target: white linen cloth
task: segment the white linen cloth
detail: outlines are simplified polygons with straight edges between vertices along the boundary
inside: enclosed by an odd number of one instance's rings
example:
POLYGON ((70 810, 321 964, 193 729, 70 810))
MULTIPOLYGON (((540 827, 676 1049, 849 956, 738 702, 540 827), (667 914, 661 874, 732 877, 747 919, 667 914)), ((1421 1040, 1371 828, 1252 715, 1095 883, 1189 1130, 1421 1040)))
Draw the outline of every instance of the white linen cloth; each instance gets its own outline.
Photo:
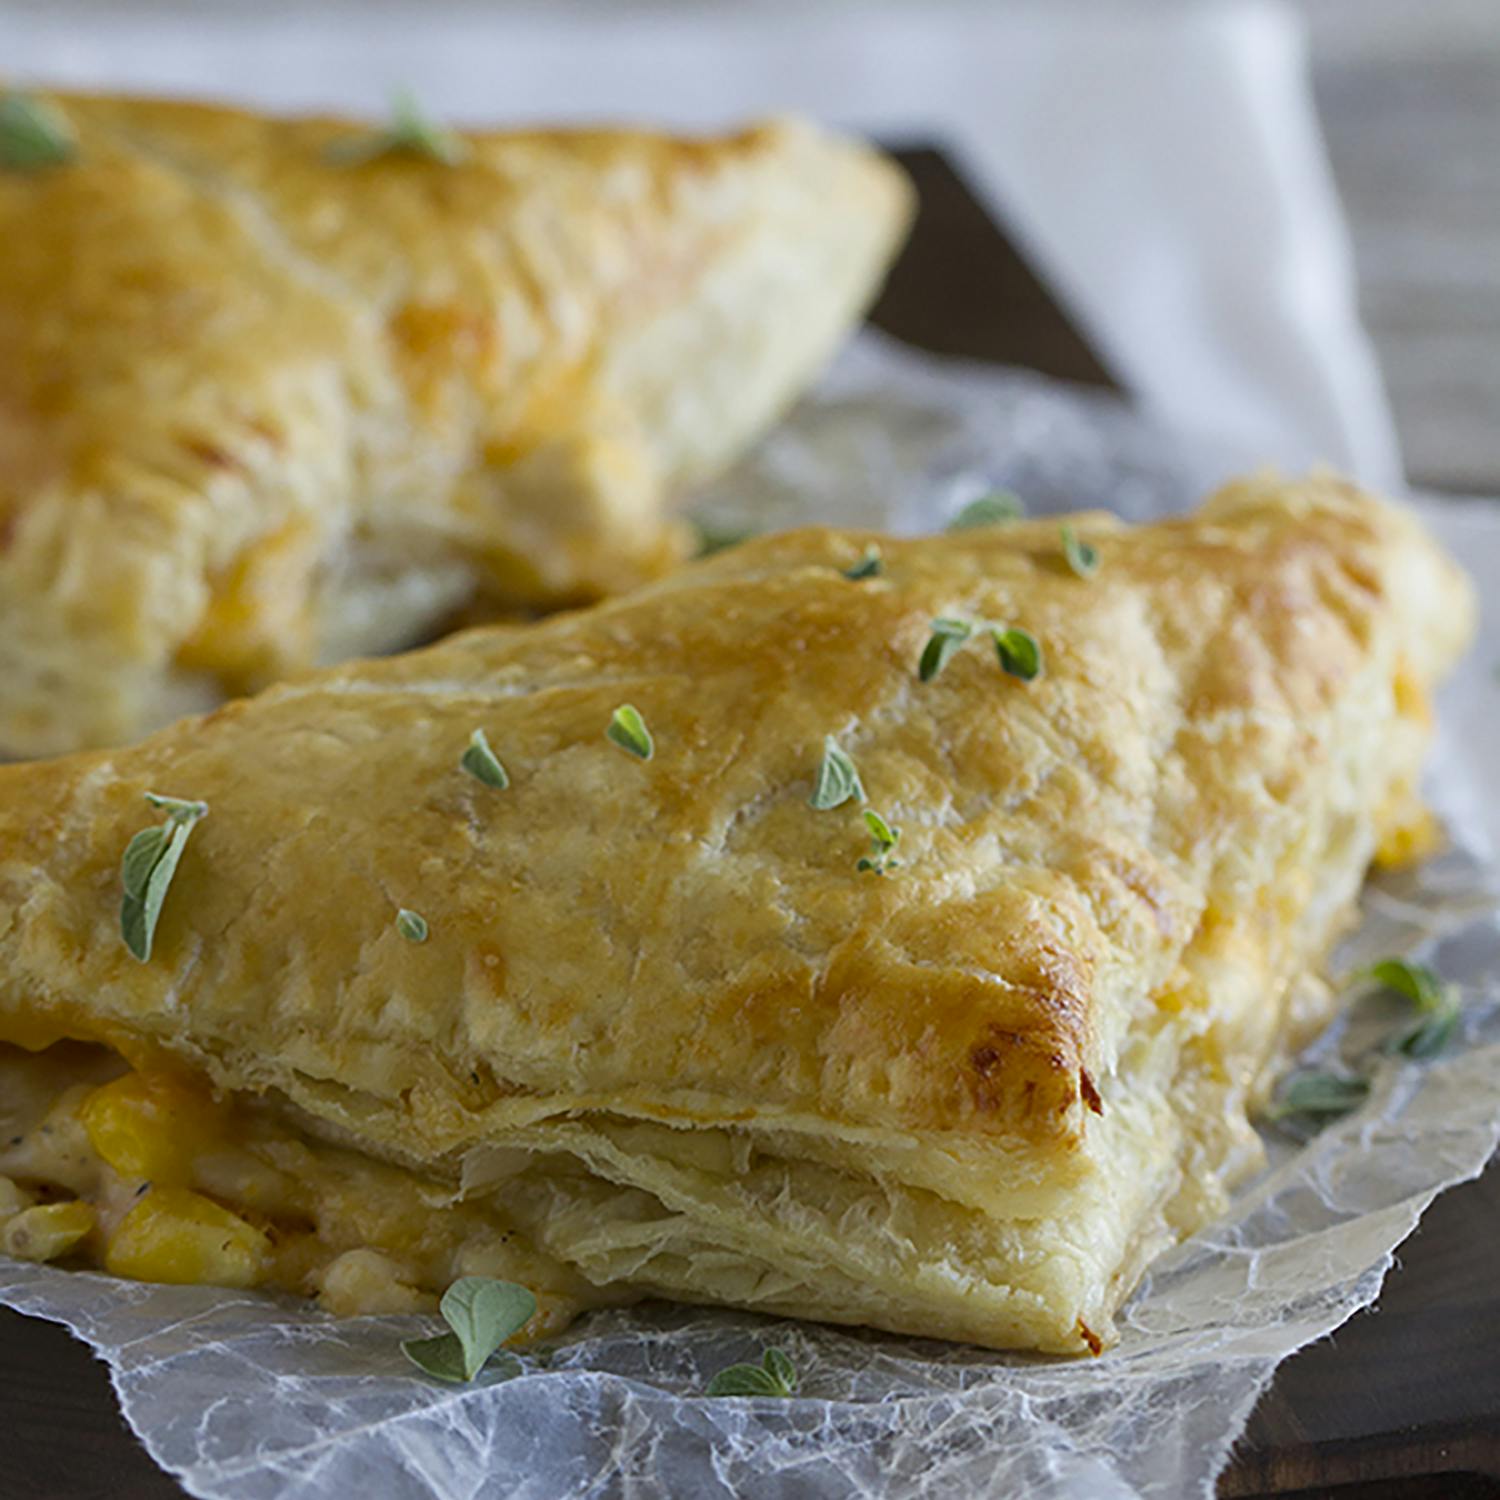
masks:
POLYGON ((1322 459, 1380 489, 1400 486, 1397 442, 1374 360, 1357 318, 1349 247, 1313 112, 1300 19, 1277 0, 1206 4, 837 3, 586 3, 374 6, 338 0, 320 5, 171 3, 151 7, 0 0, 0 73, 12 79, 204 94, 286 108, 334 107, 378 114, 393 87, 409 85, 435 114, 458 121, 625 119, 707 127, 770 111, 797 110, 887 138, 947 142, 1112 368, 1156 419, 1227 439, 1243 462, 1273 461, 1293 470, 1322 459))

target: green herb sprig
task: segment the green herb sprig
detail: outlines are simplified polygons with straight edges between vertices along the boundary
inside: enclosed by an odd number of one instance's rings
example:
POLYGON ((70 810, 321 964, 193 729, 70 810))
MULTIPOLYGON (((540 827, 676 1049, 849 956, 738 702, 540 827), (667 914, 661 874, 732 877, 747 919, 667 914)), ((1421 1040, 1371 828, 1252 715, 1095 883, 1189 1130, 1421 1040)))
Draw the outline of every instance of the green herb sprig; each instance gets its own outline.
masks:
POLYGON ((970 502, 962 508, 948 524, 946 530, 952 532, 1013 522, 1024 517, 1026 513, 1024 504, 1019 497, 1008 491, 995 491, 970 502))
POLYGON ((898 867, 900 862, 891 857, 900 839, 900 829, 890 825, 880 813, 872 809, 865 809, 862 816, 871 837, 872 845, 872 855, 859 860, 857 866, 858 871, 883 875, 889 870, 898 867))
POLYGON ((1306 1116, 1322 1124, 1350 1113, 1364 1102, 1370 1091, 1369 1080, 1356 1074, 1317 1070, 1300 1070, 1286 1079, 1278 1090, 1276 1102, 1265 1112, 1268 1119, 1281 1120, 1294 1116, 1306 1116))
MULTIPOLYGON (((457 1384, 472 1382, 492 1356, 536 1314, 538 1305, 534 1294, 525 1287, 507 1281, 475 1276, 454 1281, 442 1298, 439 1309, 451 1332, 430 1337, 403 1341, 400 1347, 413 1364, 432 1377, 457 1384)), ((508 1374, 520 1373, 518 1363, 508 1374)))
POLYGON ((427 941, 429 934, 429 925, 424 917, 416 911, 404 907, 399 909, 395 923, 397 930, 402 937, 413 944, 421 944, 427 941))
POLYGON ((931 633, 919 660, 918 674, 921 681, 928 682, 937 677, 960 648, 973 634, 973 626, 965 621, 946 616, 932 620, 931 633))
POLYGON ((1043 665, 1040 645, 1030 632, 1015 626, 991 626, 990 630, 1000 665, 1006 673, 1029 683, 1041 674, 1043 665))
POLYGON ((732 1365, 718 1372, 709 1383, 705 1393, 711 1397, 792 1397, 800 1387, 799 1376, 790 1358, 779 1348, 767 1348, 759 1365, 745 1363, 732 1365))
POLYGON ((1399 1028, 1386 1038, 1381 1049, 1388 1054, 1400 1053, 1415 1059, 1430 1058, 1445 1049, 1456 1031, 1460 1015, 1461 1001, 1457 988, 1445 982, 1428 966, 1398 956, 1379 961, 1356 977, 1357 982, 1366 982, 1404 998, 1417 1012, 1417 1021, 1399 1028))
POLYGON ((860 559, 847 569, 841 570, 844 578, 851 581, 861 581, 881 576, 884 570, 883 560, 879 548, 872 544, 865 549, 860 559))
POLYGON ((1396 994, 1410 1002, 1420 1012, 1429 1013, 1442 1009, 1450 998, 1451 990, 1430 967, 1401 957, 1391 957, 1379 961, 1354 976, 1355 983, 1369 983, 1396 994))
POLYGON ((1070 570, 1078 577, 1090 581, 1098 571, 1100 558, 1096 548, 1078 537, 1070 524, 1063 522, 1059 530, 1064 559, 1070 570))
POLYGON ((510 782, 503 765, 492 749, 482 728, 476 728, 472 733, 467 747, 460 758, 460 767, 485 785, 495 789, 506 789, 510 782))
POLYGON ((809 803, 814 808, 820 810, 834 809, 851 799, 863 804, 866 796, 858 771, 852 759, 838 744, 833 735, 825 736, 823 756, 818 769, 809 803))
POLYGON ((461 138, 437 125, 424 115, 411 91, 401 90, 392 96, 390 119, 384 129, 336 142, 327 149, 326 157, 333 164, 347 166, 362 165, 387 156, 402 155, 426 158, 448 166, 458 165, 468 156, 468 148, 461 138))
POLYGON ((971 622, 951 616, 932 620, 931 633, 918 662, 918 677, 923 682, 931 681, 941 673, 955 654, 979 631, 988 631, 994 643, 1000 666, 1008 674, 1029 683, 1043 672, 1042 650, 1035 636, 1023 628, 991 622, 971 622))
POLYGON ((206 803, 146 792, 146 802, 167 814, 163 824, 137 832, 126 847, 121 866, 123 893, 120 922, 123 940, 130 953, 141 962, 149 961, 161 911, 192 829, 209 811, 206 803))
POLYGON ((639 711, 627 702, 615 709, 605 733, 610 741, 643 761, 650 761, 654 754, 654 741, 639 711))
POLYGON ((1459 1005, 1455 1003, 1440 1011, 1392 1034, 1384 1043, 1382 1050, 1389 1054, 1399 1053, 1415 1060, 1426 1060, 1446 1050, 1458 1028, 1460 1013, 1459 1005))
POLYGON ((705 518, 693 518, 690 523, 697 536, 697 546, 693 557, 701 559, 739 545, 758 534, 752 527, 719 524, 705 518))
MULTIPOLYGON (((1433 1057, 1447 1046, 1457 1029, 1461 1011, 1461 997, 1457 987, 1446 982, 1429 967, 1402 957, 1387 958, 1352 976, 1352 985, 1390 992, 1404 999, 1418 1013, 1415 1022, 1398 1025, 1380 1044, 1379 1051, 1388 1055, 1399 1053, 1417 1060, 1433 1057)), ((1294 1121, 1305 1135, 1358 1107, 1369 1096, 1370 1078, 1357 1073, 1305 1069, 1285 1079, 1265 1117, 1274 1121, 1294 1121)))
POLYGON ((32 172, 67 164, 77 156, 77 140, 72 126, 61 110, 50 102, 17 92, 0 93, 0 168, 24 172, 32 172))

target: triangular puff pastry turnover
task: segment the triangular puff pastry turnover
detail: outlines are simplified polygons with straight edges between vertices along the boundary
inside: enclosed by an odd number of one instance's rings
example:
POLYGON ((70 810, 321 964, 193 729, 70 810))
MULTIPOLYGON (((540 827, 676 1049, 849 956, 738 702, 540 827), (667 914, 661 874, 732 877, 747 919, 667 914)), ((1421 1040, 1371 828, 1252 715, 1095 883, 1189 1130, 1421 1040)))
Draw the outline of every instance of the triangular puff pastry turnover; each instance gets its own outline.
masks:
POLYGON ((344 1308, 416 1305, 464 1271, 526 1282, 542 1298, 536 1333, 597 1302, 661 1295, 1006 1347, 1085 1353, 1114 1337, 1113 1314, 1150 1256, 1222 1209, 1227 1186, 1260 1160, 1248 1119, 1270 1065, 1332 1009, 1318 971, 1374 859, 1408 850, 1424 819, 1416 790, 1433 686, 1463 647, 1473 615, 1466 581, 1407 512, 1320 479, 1236 484, 1194 516, 1131 529, 1098 514, 1071 518, 1100 567, 1084 578, 1065 565, 1055 519, 902 540, 814 528, 749 542, 595 609, 531 625, 479 629, 417 654, 330 671, 168 729, 133 749, 0 770, 0 1022, 9 1098, 30 1099, 3 1127, 0 1168, 29 1192, 53 1180, 85 1200, 73 1239, 121 1274, 292 1286, 344 1308), (147 962, 121 940, 122 859, 152 826, 178 839, 147 962))
POLYGON ((668 499, 723 467, 811 381, 871 297, 907 226, 911 194, 899 169, 872 150, 799 123, 775 123, 704 141, 620 130, 469 134, 395 150, 377 127, 138 99, 62 96, 32 102, 63 138, 62 159, 23 167, 0 160, 0 754, 21 757, 118 742, 306 667, 428 640, 462 610, 472 618, 590 601, 661 573, 686 551, 687 528, 670 520, 668 499))

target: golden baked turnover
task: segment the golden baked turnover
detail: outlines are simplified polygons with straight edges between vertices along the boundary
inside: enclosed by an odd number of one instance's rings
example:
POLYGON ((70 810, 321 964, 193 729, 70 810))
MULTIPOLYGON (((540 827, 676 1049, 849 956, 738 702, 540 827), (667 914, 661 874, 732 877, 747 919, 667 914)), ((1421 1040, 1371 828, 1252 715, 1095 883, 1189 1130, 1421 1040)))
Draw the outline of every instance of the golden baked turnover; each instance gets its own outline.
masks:
POLYGON ((1412 848, 1431 691, 1464 647, 1474 618, 1468 583, 1408 512, 1325 479, 1233 484, 1193 516, 1132 528, 1096 513, 1068 519, 1095 568, 1070 568, 1055 519, 908 540, 813 528, 745 543, 617 600, 531 625, 477 629, 420 653, 327 671, 171 727, 132 749, 0 769, 0 1020, 11 1210, 0 1238, 11 1254, 80 1254, 122 1275, 292 1287, 344 1310, 422 1305, 460 1272, 523 1281, 541 1300, 535 1333, 599 1302, 654 1295, 1022 1349, 1083 1354, 1115 1337, 1114 1313, 1151 1257, 1223 1210, 1229 1188, 1262 1159, 1249 1118, 1276 1063, 1332 1013, 1320 969, 1378 853, 1412 848))
POLYGON ((870 299, 907 226, 911 193, 900 171, 870 148, 788 121, 702 141, 623 130, 442 134, 407 117, 395 133, 332 119, 276 119, 218 107, 131 98, 9 95, 0 108, 28 111, 53 153, 0 154, 0 755, 31 756, 126 741, 173 718, 318 664, 410 646, 453 621, 581 604, 662 573, 686 553, 688 533, 668 502, 724 467, 809 384, 870 299))

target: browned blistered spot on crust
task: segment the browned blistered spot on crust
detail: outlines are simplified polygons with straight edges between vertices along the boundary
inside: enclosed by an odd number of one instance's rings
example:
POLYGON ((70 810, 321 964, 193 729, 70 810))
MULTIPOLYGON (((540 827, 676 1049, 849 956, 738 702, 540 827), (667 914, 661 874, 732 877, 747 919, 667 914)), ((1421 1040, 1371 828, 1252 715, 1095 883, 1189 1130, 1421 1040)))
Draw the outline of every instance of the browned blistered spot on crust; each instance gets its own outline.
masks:
POLYGON ((1102 1353, 1103 1343, 1099 1336, 1093 1332, 1080 1317, 1076 1324, 1077 1333, 1089 1350, 1091 1354, 1097 1357, 1102 1353))
POLYGON ((208 443, 207 438, 183 438, 183 447, 196 459, 212 468, 234 468, 234 459, 213 443, 208 443))
POLYGON ((1088 1025, 1091 960, 1046 939, 1007 952, 1007 968, 1015 986, 1007 1015, 985 1024, 968 1049, 971 1105, 978 1114, 1012 1120, 1018 1126, 1054 1134, 1075 1108, 1080 1094, 1078 1079, 1088 1025))
POLYGON ((1081 1069, 1079 1074, 1080 1084, 1080 1094, 1087 1107, 1095 1114, 1102 1116, 1104 1112, 1101 1097, 1087 1069, 1081 1069))
POLYGON ((985 1039, 970 1048, 968 1060, 973 1073, 972 1090, 974 1107, 981 1113, 995 1113, 1012 1104, 1016 1083, 1023 1078, 1021 1105, 1023 1115, 1030 1116, 1049 1111, 1065 1115, 1076 1096, 1070 1087, 1057 1087, 1071 1071, 1070 1061, 1057 1047, 1056 1033, 1008 1030, 992 1022, 985 1028, 985 1039))

